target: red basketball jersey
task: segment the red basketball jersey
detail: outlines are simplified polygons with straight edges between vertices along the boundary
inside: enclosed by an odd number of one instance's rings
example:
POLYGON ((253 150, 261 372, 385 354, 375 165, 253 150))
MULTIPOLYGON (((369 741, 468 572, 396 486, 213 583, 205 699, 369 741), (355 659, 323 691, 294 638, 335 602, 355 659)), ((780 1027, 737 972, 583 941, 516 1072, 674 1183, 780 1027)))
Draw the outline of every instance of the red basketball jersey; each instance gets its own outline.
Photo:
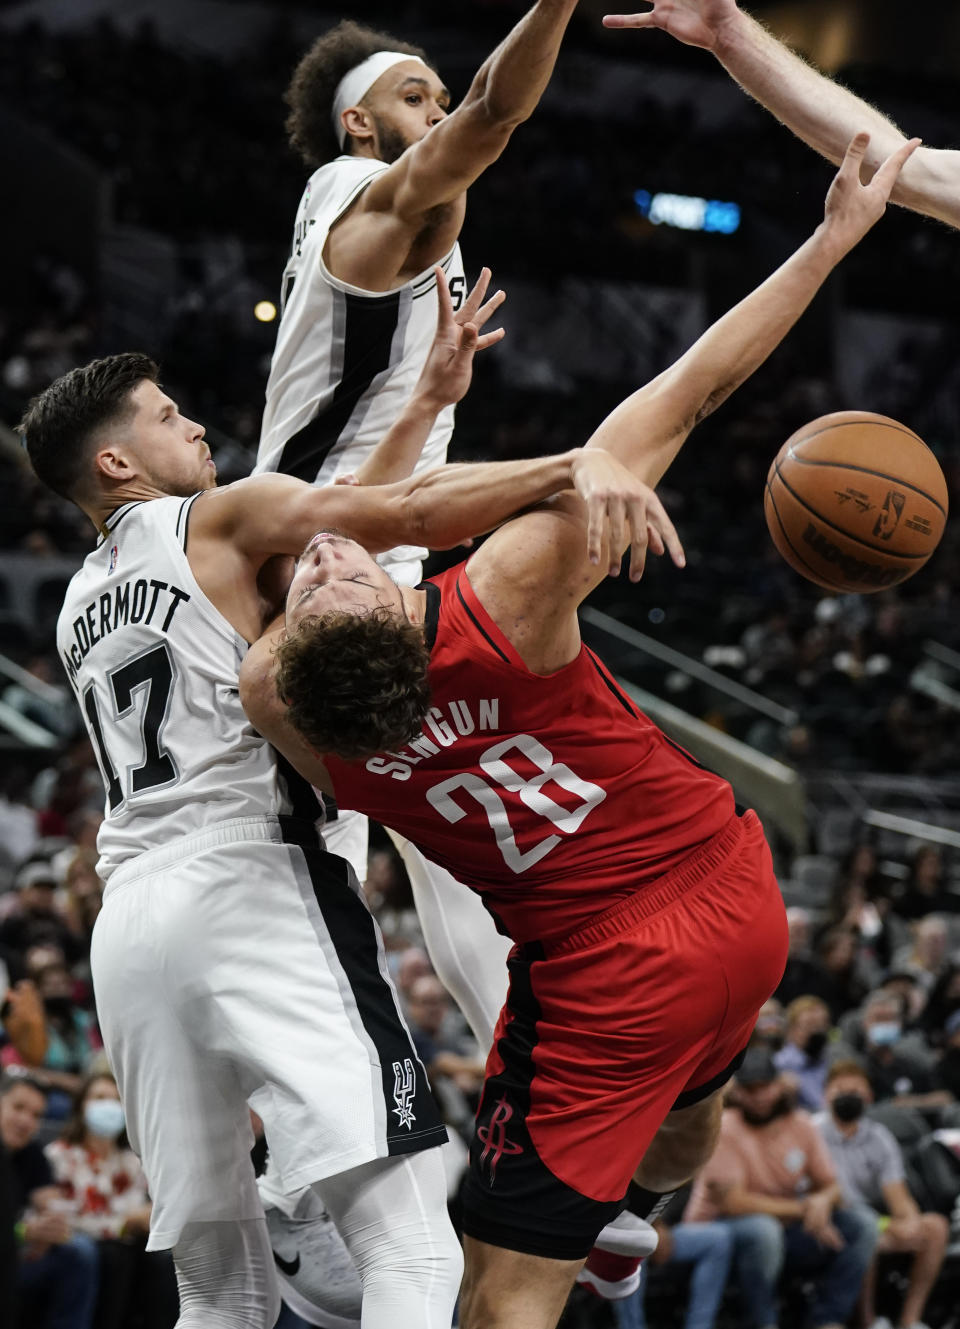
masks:
POLYGON ((431 708, 420 735, 404 748, 357 763, 325 757, 339 806, 361 810, 407 837, 429 858, 478 891, 510 937, 521 942, 570 932, 671 869, 727 823, 736 810, 730 784, 699 765, 637 709, 586 645, 573 662, 546 677, 531 673, 477 599, 463 564, 428 582, 425 626, 431 649, 431 708))

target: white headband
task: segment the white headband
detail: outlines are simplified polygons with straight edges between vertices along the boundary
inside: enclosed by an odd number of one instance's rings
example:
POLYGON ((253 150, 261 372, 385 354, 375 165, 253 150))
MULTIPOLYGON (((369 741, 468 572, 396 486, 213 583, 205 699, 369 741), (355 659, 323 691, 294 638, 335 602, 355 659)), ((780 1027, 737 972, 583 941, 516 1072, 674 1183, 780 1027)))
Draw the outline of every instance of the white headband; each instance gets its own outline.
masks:
POLYGON ((358 104, 378 79, 397 63, 414 60, 426 66, 419 56, 389 51, 382 51, 373 54, 349 71, 340 82, 334 95, 332 116, 334 129, 340 146, 344 147, 346 132, 341 119, 343 111, 358 104))

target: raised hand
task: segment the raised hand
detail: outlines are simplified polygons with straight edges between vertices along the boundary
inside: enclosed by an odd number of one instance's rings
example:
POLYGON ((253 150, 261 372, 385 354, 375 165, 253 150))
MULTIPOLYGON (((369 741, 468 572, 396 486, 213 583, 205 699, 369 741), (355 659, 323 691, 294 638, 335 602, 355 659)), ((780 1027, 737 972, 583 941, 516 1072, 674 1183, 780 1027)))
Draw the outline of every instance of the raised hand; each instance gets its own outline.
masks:
POLYGON ((454 312, 448 284, 441 267, 434 268, 437 282, 439 310, 437 332, 417 386, 417 393, 438 409, 461 400, 470 386, 474 354, 500 341, 506 335, 502 326, 484 334, 481 330, 506 299, 505 291, 499 290, 488 300, 484 301, 491 279, 491 270, 485 268, 458 312, 454 312))
POLYGON ((677 567, 685 566, 685 555, 674 527, 655 492, 608 452, 599 447, 590 446, 580 452, 574 465, 573 480, 577 492, 588 507, 588 555, 592 563, 599 564, 605 544, 609 552, 608 575, 617 576, 620 568, 620 553, 630 539, 630 580, 637 581, 642 576, 648 547, 654 554, 661 555, 668 551, 677 567))
POLYGON ((848 147, 838 172, 831 185, 825 201, 825 228, 846 249, 852 248, 884 214, 892 191, 905 163, 922 141, 916 137, 903 144, 880 165, 867 184, 861 181, 861 169, 870 139, 869 133, 862 132, 855 135, 848 147))
POLYGON ((660 29, 685 44, 711 50, 716 46, 720 32, 725 24, 736 20, 738 9, 735 0, 652 0, 652 7, 648 11, 632 14, 613 14, 604 16, 603 25, 608 28, 660 29))

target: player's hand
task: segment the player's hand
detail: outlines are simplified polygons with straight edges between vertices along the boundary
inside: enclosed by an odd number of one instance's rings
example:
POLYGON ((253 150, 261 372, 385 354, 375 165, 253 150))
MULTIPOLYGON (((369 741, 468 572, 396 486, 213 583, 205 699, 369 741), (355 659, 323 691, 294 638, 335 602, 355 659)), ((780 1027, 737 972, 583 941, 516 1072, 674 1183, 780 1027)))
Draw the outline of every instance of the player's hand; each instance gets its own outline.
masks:
POLYGON ((436 275, 439 310, 437 331, 415 391, 424 401, 437 410, 461 400, 468 390, 472 377, 474 355, 502 340, 505 332, 502 326, 484 334, 482 329, 507 298, 504 291, 498 290, 490 299, 485 301, 491 278, 491 271, 484 267, 479 279, 459 310, 455 314, 445 274, 438 265, 434 270, 436 275))
POLYGON ((721 31, 726 24, 736 20, 739 12, 735 0, 652 0, 652 8, 642 13, 606 15, 602 21, 606 28, 658 28, 685 44, 711 50, 716 46, 721 31))
POLYGON ((591 562, 598 565, 605 552, 609 551, 608 575, 617 576, 620 568, 620 552, 630 543, 630 580, 637 581, 642 576, 648 547, 654 554, 661 555, 668 551, 677 567, 685 566, 685 555, 675 529, 654 491, 637 478, 613 456, 598 446, 580 449, 574 458, 571 477, 575 488, 588 510, 588 554, 591 562))
POLYGON ((862 132, 855 135, 847 149, 843 161, 826 197, 824 228, 846 251, 854 246, 884 214, 891 193, 905 163, 920 144, 920 138, 910 139, 895 151, 880 165, 867 185, 861 181, 861 169, 870 140, 869 133, 862 132))

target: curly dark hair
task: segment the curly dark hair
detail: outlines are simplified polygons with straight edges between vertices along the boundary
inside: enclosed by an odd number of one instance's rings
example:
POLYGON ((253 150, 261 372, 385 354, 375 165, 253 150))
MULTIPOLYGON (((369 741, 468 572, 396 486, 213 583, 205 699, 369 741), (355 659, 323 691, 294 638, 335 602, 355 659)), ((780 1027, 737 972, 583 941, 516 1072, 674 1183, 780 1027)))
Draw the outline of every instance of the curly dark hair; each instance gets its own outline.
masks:
POLYGON ((371 55, 383 50, 395 51, 419 58, 432 68, 436 68, 423 49, 399 40, 387 33, 369 28, 345 19, 319 38, 301 59, 295 70, 285 96, 290 112, 285 123, 291 145, 311 168, 321 166, 349 149, 349 144, 341 150, 332 122, 334 94, 340 82, 347 73, 371 55))
POLYGON ((285 636, 276 649, 277 664, 276 687, 280 699, 288 706, 288 721, 317 753, 334 753, 347 760, 359 760, 403 746, 418 734, 430 705, 429 668, 430 654, 421 627, 399 617, 385 605, 362 615, 339 610, 305 618, 295 631, 285 636))
POLYGON ((34 470, 40 480, 60 496, 75 500, 88 471, 90 445, 105 425, 118 422, 134 410, 131 393, 143 381, 157 382, 159 371, 155 362, 142 353, 124 353, 92 361, 61 376, 31 400, 18 427, 34 470))

